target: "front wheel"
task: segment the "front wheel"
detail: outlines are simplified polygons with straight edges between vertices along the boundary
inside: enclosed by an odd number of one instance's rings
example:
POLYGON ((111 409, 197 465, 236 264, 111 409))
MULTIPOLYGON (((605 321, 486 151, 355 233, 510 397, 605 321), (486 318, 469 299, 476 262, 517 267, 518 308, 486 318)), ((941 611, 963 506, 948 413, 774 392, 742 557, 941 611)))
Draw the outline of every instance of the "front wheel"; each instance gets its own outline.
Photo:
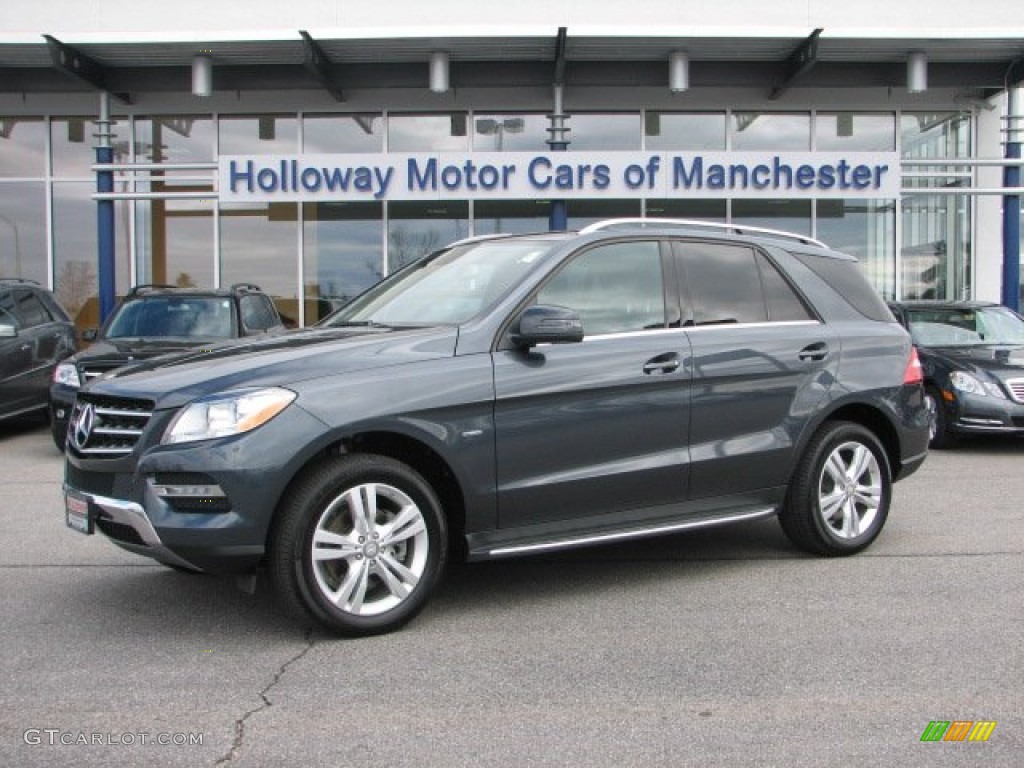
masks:
POLYGON ((873 433, 860 425, 848 422, 831 422, 823 426, 812 438, 797 468, 784 506, 779 516, 784 531, 797 546, 816 554, 831 556, 853 554, 866 548, 880 533, 887 517, 891 495, 891 472, 885 451, 873 433))
POLYGON ((957 435, 950 430, 946 411, 939 390, 929 386, 925 393, 925 404, 927 409, 929 421, 929 447, 933 449, 941 449, 954 447, 958 441, 957 435))
POLYGON ((295 484, 281 508, 270 546, 270 576, 280 597, 293 614, 310 617, 336 633, 353 636, 379 634, 399 628, 421 611, 445 564, 448 537, 440 503, 430 485, 410 467, 387 457, 366 454, 340 456, 315 465, 295 484))

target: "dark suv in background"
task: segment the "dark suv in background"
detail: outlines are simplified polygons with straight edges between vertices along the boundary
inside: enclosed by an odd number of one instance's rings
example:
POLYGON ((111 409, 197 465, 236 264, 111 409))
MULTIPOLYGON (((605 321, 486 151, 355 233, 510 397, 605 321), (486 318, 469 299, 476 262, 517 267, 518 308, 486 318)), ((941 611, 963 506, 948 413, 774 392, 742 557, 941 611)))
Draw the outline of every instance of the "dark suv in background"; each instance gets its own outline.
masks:
POLYGON ((0 280, 0 420, 32 412, 46 413, 50 381, 56 365, 77 350, 73 324, 49 291, 32 281, 8 278, 0 280))
POLYGON ((454 244, 395 273, 310 330, 158 361, 97 380, 80 393, 72 418, 66 462, 66 522, 86 535, 98 530, 122 547, 180 569, 248 575, 263 566, 288 609, 342 634, 366 635, 395 629, 422 609, 449 557, 500 558, 656 535, 777 515, 786 534, 801 549, 830 557, 862 551, 880 534, 889 512, 893 481, 914 472, 927 456, 928 422, 919 363, 909 337, 862 275, 854 259, 799 236, 699 222, 609 221, 576 232, 479 238, 454 244))
POLYGON ((227 289, 182 288, 162 285, 143 285, 134 287, 117 307, 101 330, 86 330, 82 341, 92 342, 90 347, 59 365, 53 373, 50 395, 52 433, 55 444, 62 450, 65 444, 68 420, 78 390, 86 382, 122 366, 172 352, 209 346, 223 341, 283 330, 283 324, 271 298, 254 285, 236 284, 227 289))

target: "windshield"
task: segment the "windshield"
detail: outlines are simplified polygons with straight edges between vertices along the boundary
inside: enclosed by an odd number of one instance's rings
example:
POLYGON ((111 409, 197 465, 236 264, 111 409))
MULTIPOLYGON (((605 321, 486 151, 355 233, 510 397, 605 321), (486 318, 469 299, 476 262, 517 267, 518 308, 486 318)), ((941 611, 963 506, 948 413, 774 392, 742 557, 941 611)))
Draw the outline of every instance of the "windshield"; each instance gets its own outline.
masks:
POLYGON ((944 308, 916 309, 908 312, 910 329, 914 342, 920 346, 1024 345, 1024 319, 1004 307, 985 307, 976 309, 944 308))
POLYGON ((460 324, 477 315, 494 304, 518 283, 525 273, 557 245, 557 241, 547 240, 481 241, 453 247, 425 258, 384 281, 324 321, 325 327, 357 324, 399 326, 460 324))
POLYGON ((171 296, 149 296, 125 301, 110 323, 105 334, 106 339, 129 338, 159 338, 163 337, 209 339, 233 338, 235 325, 230 299, 217 297, 171 296))

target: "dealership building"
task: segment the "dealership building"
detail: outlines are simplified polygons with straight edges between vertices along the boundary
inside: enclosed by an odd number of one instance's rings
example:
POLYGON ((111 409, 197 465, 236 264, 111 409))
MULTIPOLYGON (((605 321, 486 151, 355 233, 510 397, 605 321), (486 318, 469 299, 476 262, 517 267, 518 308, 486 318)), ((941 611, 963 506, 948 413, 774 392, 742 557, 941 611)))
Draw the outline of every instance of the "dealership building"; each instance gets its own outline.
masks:
POLYGON ((840 3, 833 0, 722 1, 656 0, 627 6, 603 0, 524 0, 506 8, 456 1, 319 0, 159 3, 7 0, 0 35, 0 277, 25 277, 47 285, 85 328, 132 284, 153 283, 210 287, 253 282, 272 295, 290 322, 305 326, 399 267, 453 240, 483 234, 570 228, 611 217, 671 217, 795 231, 857 256, 878 292, 888 298, 979 298, 1017 305, 1020 294, 1020 143, 1024 134, 1024 15, 1017 0, 840 3))

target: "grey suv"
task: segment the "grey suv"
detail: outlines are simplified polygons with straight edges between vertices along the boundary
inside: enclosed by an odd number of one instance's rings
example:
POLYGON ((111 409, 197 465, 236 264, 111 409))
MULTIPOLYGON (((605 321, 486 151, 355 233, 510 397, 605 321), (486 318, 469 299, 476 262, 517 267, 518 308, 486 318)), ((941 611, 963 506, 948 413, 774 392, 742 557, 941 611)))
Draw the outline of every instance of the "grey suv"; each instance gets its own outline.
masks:
POLYGON ((605 221, 578 232, 480 238, 457 243, 397 272, 312 329, 181 357, 95 380, 81 391, 72 417, 66 467, 66 522, 86 534, 98 529, 122 547, 180 569, 248 575, 263 566, 288 609, 342 634, 365 635, 396 629, 422 609, 449 558, 501 558, 776 516, 797 547, 825 556, 857 553, 879 536, 889 511, 893 481, 915 471, 926 457, 928 428, 919 364, 908 335, 863 278, 854 260, 800 236, 693 222, 605 221))
POLYGON ((50 379, 56 366, 76 350, 76 339, 73 324, 49 291, 32 281, 10 278, 0 279, 0 419, 36 412, 45 416, 50 379))

